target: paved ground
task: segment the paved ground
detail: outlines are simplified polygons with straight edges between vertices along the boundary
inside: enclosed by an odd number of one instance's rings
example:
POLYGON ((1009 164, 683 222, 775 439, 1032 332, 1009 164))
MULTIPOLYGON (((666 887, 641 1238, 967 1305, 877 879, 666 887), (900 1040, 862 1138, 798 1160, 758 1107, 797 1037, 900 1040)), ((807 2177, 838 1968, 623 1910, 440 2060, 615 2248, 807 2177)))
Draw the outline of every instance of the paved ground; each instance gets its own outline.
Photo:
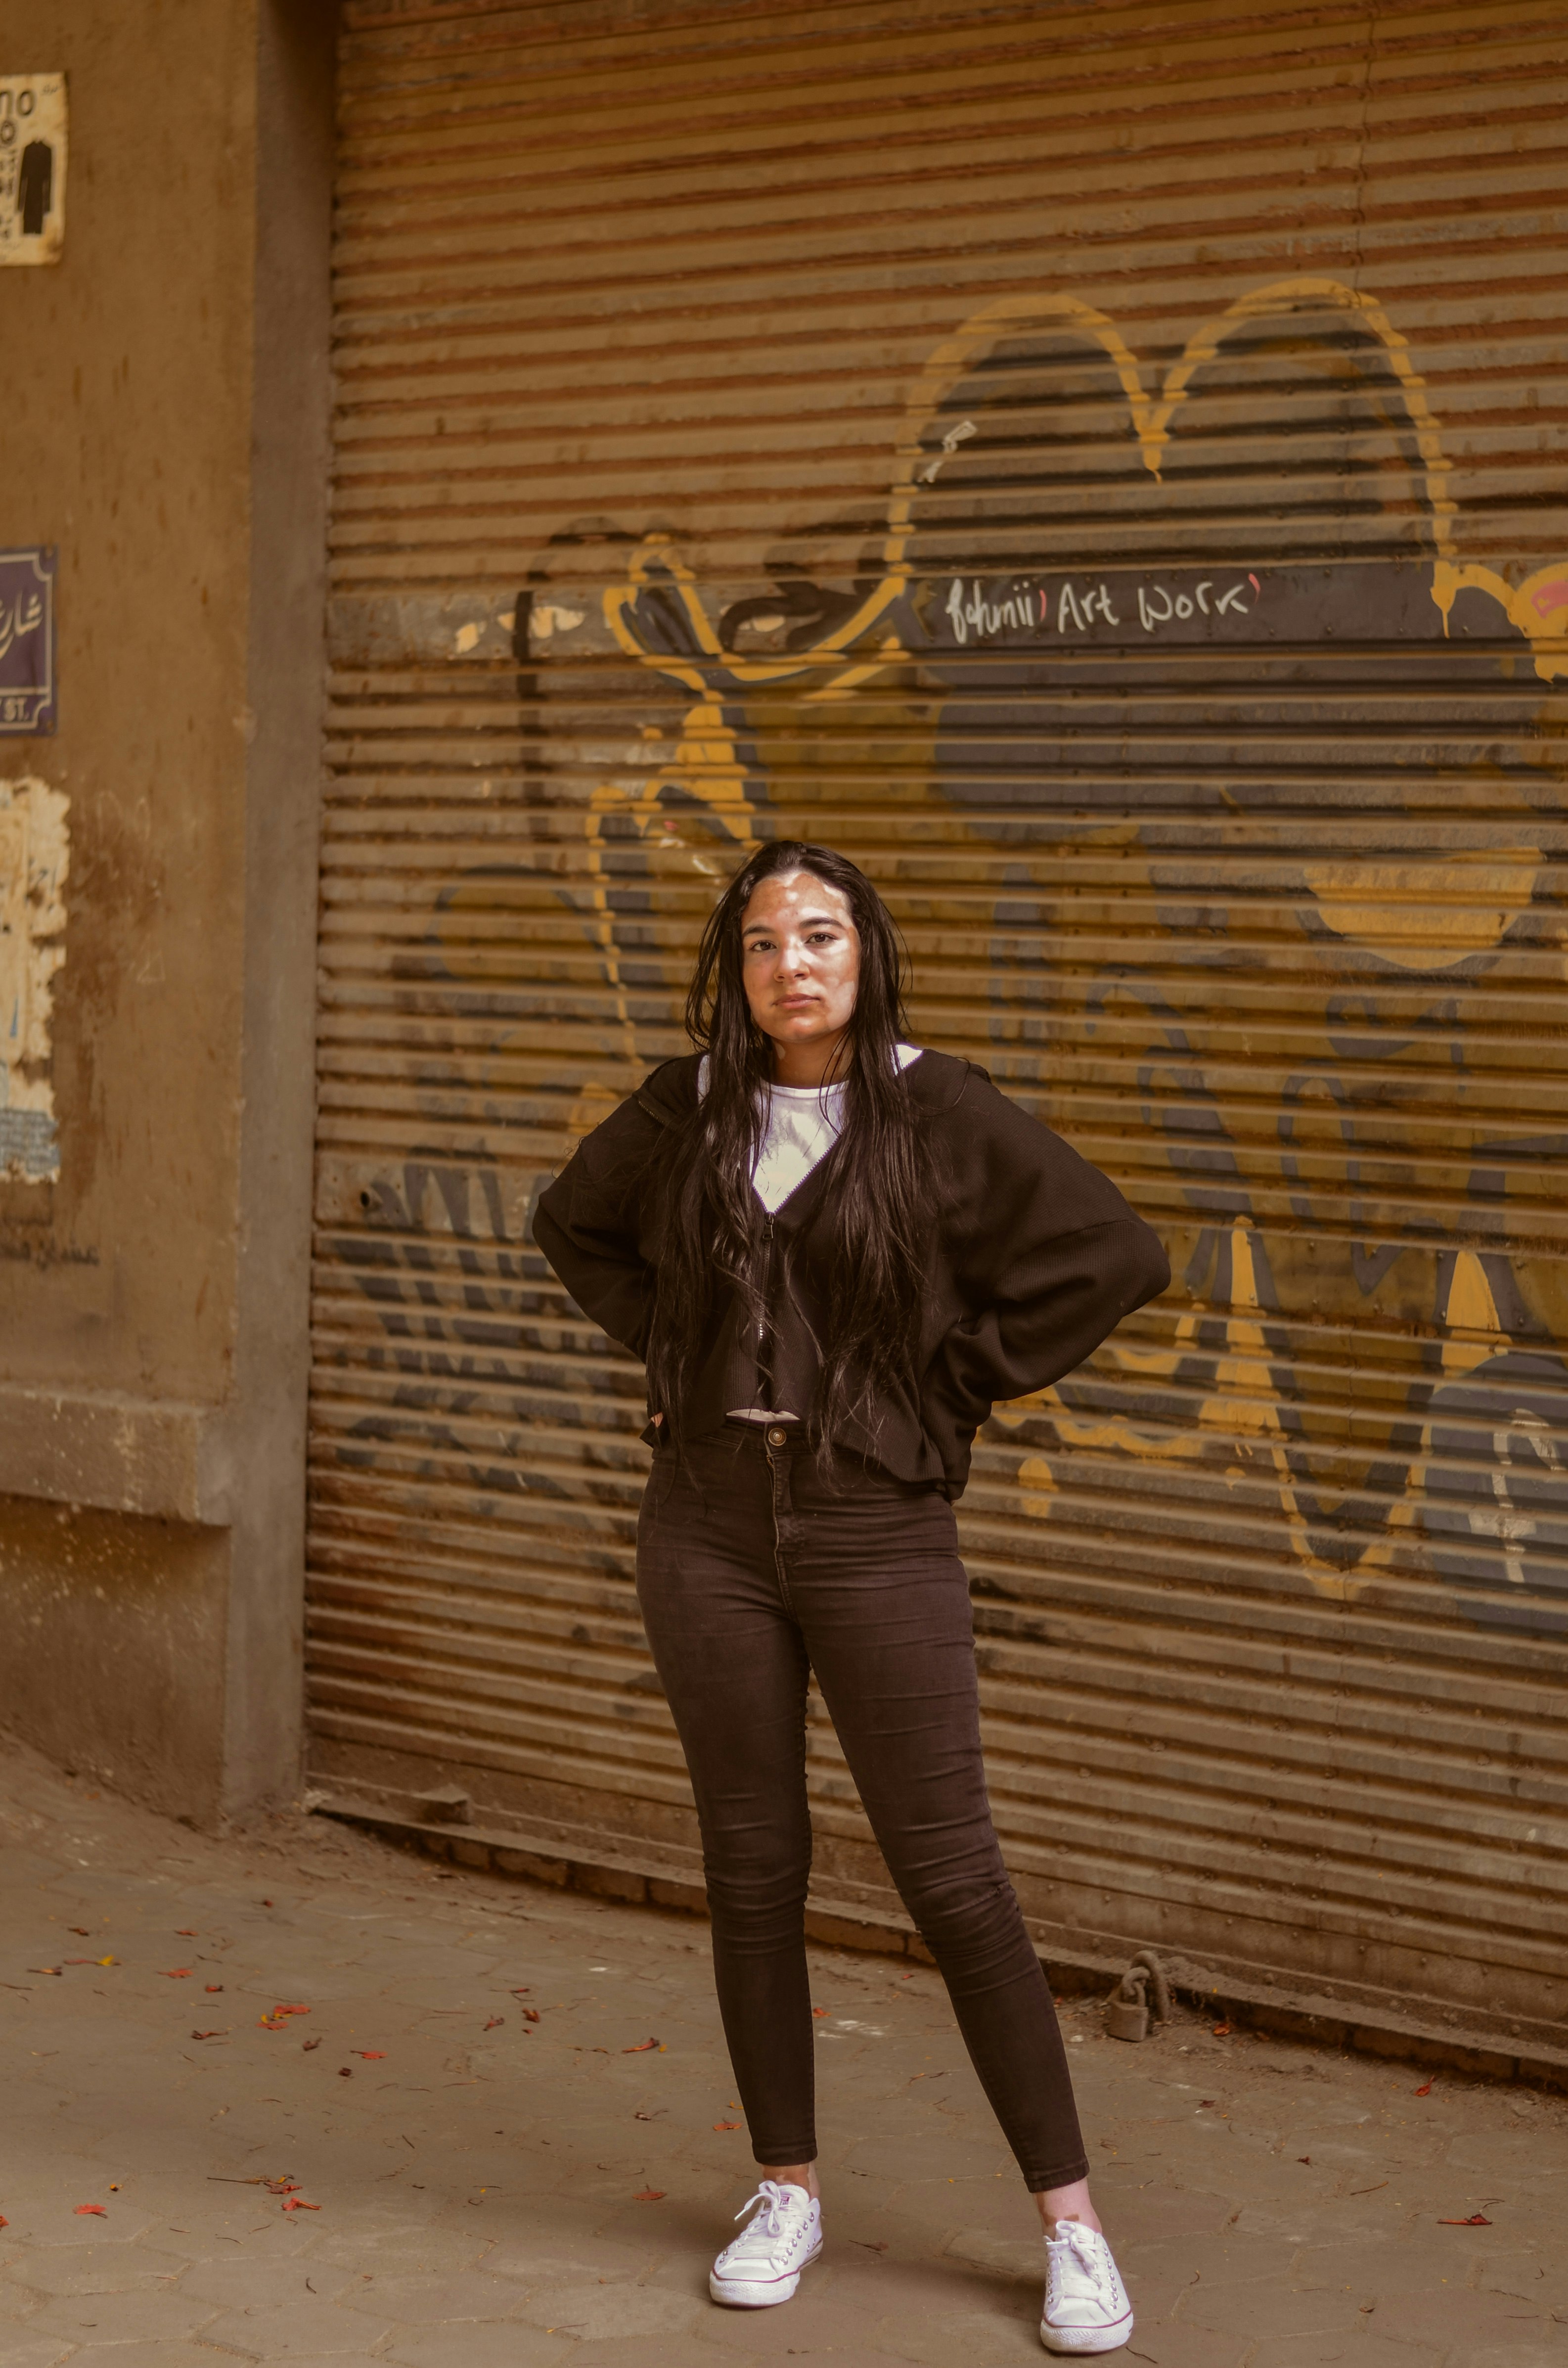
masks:
MULTIPOLYGON (((985 2368, 1038 2359, 1039 2239, 932 1973, 825 1950, 816 1954, 828 2250, 792 2306, 759 2315, 722 2313, 706 2299, 706 2264, 753 2183, 709 1987, 705 1928, 689 1920, 465 1874, 309 1819, 210 1842, 0 1749, 0 2018, 8 2071, 0 2148, 0 2368, 105 2358, 105 2368, 200 2368, 253 2359, 301 2368, 689 2368, 774 2357, 985 2368)), ((1106 2041, 1091 2006, 1066 2014, 1100 2201, 1140 2315, 1131 2357, 1175 2368, 1568 2368, 1568 2110, 1562 2101, 1233 2034, 1188 2020, 1141 2048, 1106 2041)))

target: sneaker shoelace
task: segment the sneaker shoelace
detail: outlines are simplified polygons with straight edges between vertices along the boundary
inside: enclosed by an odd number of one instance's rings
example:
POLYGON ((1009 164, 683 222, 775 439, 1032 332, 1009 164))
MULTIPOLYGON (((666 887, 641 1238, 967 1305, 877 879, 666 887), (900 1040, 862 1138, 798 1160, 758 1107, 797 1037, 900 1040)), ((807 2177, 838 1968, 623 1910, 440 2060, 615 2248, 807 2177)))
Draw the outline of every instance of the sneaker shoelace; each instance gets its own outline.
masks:
POLYGON ((1049 2240, 1048 2249, 1051 2272, 1049 2307, 1068 2297, 1067 2274, 1076 2269, 1085 2283, 1077 2287, 1078 2297, 1083 2295, 1085 2285, 1096 2300, 1114 2298, 1109 2271, 1103 2258, 1103 2239, 1080 2223, 1059 2222, 1060 2234, 1049 2240))
POLYGON ((743 2238, 735 2240, 737 2246, 744 2237, 757 2232, 771 2239, 778 2239, 785 2232, 784 2214, 790 2203, 785 2192, 776 2181, 763 2180, 757 2191, 733 2217, 739 2221, 756 2205, 762 2205, 756 2220, 744 2233, 743 2238))

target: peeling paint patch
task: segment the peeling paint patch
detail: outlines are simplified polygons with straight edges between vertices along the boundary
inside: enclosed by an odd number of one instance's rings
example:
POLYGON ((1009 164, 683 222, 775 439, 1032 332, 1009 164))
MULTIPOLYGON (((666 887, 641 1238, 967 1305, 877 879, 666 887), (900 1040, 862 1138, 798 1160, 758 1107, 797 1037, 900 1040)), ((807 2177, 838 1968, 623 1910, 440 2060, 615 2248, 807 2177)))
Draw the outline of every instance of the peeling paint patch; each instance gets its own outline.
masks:
POLYGON ((583 608, 568 606, 558 601, 554 603, 537 602, 533 605, 529 619, 531 635, 537 641, 548 641, 558 632, 564 633, 573 632, 585 621, 586 612, 583 608))
POLYGON ((340 595, 328 603, 328 647, 331 665, 347 669, 403 665, 441 666, 455 660, 509 663, 513 659, 517 595, 475 588, 438 594, 378 595, 340 595))
POLYGON ((51 1030, 53 980, 64 960, 64 890, 69 863, 68 798, 44 781, 30 778, 0 784, 0 1174, 33 1181, 57 1178, 60 1167, 52 1091, 51 1030))

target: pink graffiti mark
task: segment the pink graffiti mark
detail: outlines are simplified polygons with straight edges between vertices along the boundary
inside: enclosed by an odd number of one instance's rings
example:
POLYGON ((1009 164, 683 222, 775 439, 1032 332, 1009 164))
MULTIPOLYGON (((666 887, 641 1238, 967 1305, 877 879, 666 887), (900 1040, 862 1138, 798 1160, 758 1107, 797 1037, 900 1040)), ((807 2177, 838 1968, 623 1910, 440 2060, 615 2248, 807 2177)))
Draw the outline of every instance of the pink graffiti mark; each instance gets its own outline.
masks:
POLYGON ((1532 604, 1539 615, 1544 619, 1555 610, 1568 606, 1568 579, 1558 579, 1539 588, 1532 597, 1532 604))

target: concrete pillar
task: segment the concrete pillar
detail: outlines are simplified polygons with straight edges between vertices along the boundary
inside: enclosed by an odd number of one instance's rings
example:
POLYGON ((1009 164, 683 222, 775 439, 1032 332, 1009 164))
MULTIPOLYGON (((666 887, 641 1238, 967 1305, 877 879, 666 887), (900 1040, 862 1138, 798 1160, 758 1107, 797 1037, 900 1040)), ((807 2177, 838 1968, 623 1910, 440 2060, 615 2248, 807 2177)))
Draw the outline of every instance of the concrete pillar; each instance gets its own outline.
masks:
POLYGON ((63 810, 68 848, 42 1055, 27 1071, 52 1092, 56 1171, 0 1177, 0 1722, 62 1760, 202 1824, 289 1793, 299 1773, 315 912, 329 387, 327 290, 334 10, 320 0, 183 0, 180 8, 125 8, 119 0, 10 0, 3 69, 68 74, 70 137, 63 253, 52 266, 0 268, 0 335, 12 359, 1 446, 6 491, 0 543, 58 545, 59 725, 54 736, 0 737, 0 798, 13 814, 63 810))

